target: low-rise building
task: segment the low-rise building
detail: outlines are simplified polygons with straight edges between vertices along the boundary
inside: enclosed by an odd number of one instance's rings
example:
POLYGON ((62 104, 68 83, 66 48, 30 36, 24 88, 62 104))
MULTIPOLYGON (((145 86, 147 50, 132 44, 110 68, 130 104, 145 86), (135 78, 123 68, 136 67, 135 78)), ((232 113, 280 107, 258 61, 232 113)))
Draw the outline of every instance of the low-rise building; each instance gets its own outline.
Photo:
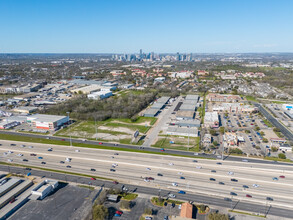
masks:
POLYGON ((219 126, 219 116, 217 112, 206 112, 204 118, 204 126, 207 127, 214 128, 218 128, 219 126))
POLYGON ((211 144, 212 143, 212 139, 211 134, 208 134, 208 133, 204 135, 202 142, 206 144, 211 144))
POLYGON ((70 121, 69 120, 68 116, 49 115, 43 114, 36 114, 27 117, 27 122, 33 126, 33 128, 39 129, 54 130, 58 129, 59 128, 64 124, 66 124, 70 121))
POLYGON ((37 185, 32 191, 32 195, 34 195, 38 197, 38 199, 42 200, 43 199, 49 194, 55 190, 58 186, 59 185, 58 181, 52 180, 50 180, 46 179, 37 185))
POLYGON ((194 119, 195 112, 191 110, 192 111, 184 111, 180 110, 178 111, 177 111, 176 115, 176 119, 181 120, 189 120, 187 119, 191 120, 194 119))
POLYGON ((209 93, 206 97, 207 100, 211 102, 237 102, 241 101, 241 97, 238 95, 229 95, 223 94, 209 93))
POLYGON ((194 137, 198 137, 198 131, 197 127, 185 127, 173 126, 169 126, 166 132, 166 134, 170 135, 187 136, 194 137))
POLYGON ((236 134, 237 133, 227 132, 223 135, 223 140, 225 148, 226 147, 237 147, 238 145, 238 138, 236 134))
POLYGON ((29 114, 34 112, 38 110, 38 109, 37 107, 23 106, 18 108, 13 109, 14 112, 23 113, 29 114))
POLYGON ((113 95, 111 91, 100 91, 98 92, 94 92, 90 94, 87 95, 87 96, 89 99, 100 100, 108 98, 112 96, 113 95))

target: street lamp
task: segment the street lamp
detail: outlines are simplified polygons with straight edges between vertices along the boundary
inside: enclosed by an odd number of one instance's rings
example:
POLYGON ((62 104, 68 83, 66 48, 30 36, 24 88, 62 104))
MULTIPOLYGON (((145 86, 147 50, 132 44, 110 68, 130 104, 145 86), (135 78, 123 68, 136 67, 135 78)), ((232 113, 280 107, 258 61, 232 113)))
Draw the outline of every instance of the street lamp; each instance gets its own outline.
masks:
MULTIPOLYGON (((71 112, 66 112, 68 117, 68 123, 70 121, 69 114, 71 112)), ((72 145, 71 132, 70 135, 70 146, 72 146, 72 145)))

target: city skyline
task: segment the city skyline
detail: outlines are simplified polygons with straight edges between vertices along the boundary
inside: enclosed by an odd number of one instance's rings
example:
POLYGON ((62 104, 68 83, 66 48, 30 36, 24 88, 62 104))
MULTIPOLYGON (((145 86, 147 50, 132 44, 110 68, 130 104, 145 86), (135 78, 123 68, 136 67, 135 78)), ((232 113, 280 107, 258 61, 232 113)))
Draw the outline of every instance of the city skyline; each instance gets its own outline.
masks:
POLYGON ((291 40, 293 36, 293 31, 289 28, 293 19, 293 15, 289 12, 293 2, 289 1, 278 2, 274 1, 250 1, 242 2, 226 1, 222 2, 212 1, 204 2, 186 1, 180 3, 176 1, 149 1, 145 2, 127 1, 105 1, 87 1, 44 1, 40 2, 34 1, 16 1, 10 2, 4 1, 0 2, 0 7, 2 11, 0 15, 0 22, 2 29, 2 33, 0 37, 0 53, 136 53, 141 47, 145 51, 156 51, 160 53, 208 53, 293 52, 293 44, 291 40))

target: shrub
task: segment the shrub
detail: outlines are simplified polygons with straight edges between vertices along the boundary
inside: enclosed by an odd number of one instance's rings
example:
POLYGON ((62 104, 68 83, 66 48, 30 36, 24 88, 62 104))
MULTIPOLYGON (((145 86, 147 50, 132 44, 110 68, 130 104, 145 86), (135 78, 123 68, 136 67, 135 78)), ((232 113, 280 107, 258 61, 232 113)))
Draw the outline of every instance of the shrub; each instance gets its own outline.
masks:
POLYGON ((280 159, 286 159, 286 155, 283 153, 279 153, 278 156, 280 159))
POLYGON ((104 220, 108 215, 108 209, 103 205, 95 205, 93 208, 92 212, 93 216, 93 220, 104 220))
POLYGON ((263 142, 266 143, 268 143, 268 139, 267 138, 263 138, 263 142))
POLYGON ((213 213, 209 213, 208 218, 208 220, 229 220, 229 216, 228 215, 214 212, 213 213))
POLYGON ((278 148, 276 147, 271 147, 271 151, 273 152, 277 152, 278 150, 278 148))
POLYGON ((241 150, 237 148, 234 149, 230 148, 229 151, 229 153, 236 154, 243 154, 242 150, 241 150))
POLYGON ((130 209, 130 201, 124 200, 123 199, 120 203, 120 208, 123 209, 130 209))
POLYGON ((152 215, 153 210, 150 208, 148 207, 144 209, 144 214, 148 215, 152 215))

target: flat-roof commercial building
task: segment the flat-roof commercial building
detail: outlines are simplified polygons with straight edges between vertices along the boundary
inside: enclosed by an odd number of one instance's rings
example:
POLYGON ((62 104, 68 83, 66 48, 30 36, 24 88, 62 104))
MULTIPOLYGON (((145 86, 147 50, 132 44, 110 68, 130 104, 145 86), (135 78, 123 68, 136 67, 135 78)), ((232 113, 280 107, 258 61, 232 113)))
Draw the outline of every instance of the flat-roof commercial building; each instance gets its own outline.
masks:
POLYGON ((219 127, 219 117, 217 112, 206 112, 204 118, 204 126, 207 127, 215 128, 219 127))
POLYGON ((201 124, 199 120, 180 120, 176 122, 175 121, 175 125, 177 125, 181 127, 200 127, 201 124))
POLYGON ((93 92, 99 91, 101 88, 101 86, 99 85, 94 85, 96 84, 92 85, 91 85, 75 89, 69 91, 72 93, 77 94, 89 94, 93 92))
POLYGON ((23 113, 29 114, 34 112, 38 110, 38 109, 37 107, 23 106, 18 108, 13 109, 14 112, 23 113))
POLYGON ((198 137, 198 129, 195 127, 185 127, 173 126, 169 126, 166 132, 166 134, 170 135, 187 136, 194 137, 198 137))
POLYGON ((155 103, 150 107, 153 109, 162 109, 163 108, 165 104, 161 102, 162 103, 155 103))
POLYGON ((95 92, 87 95, 87 96, 89 99, 100 100, 108 98, 112 96, 113 95, 111 91, 98 91, 100 92, 95 92))
POLYGON ((199 99, 199 96, 197 95, 187 95, 185 98, 185 100, 195 100, 197 103, 199 99))
POLYGON ((59 184, 58 181, 55 181, 46 179, 35 187, 32 191, 32 195, 34 195, 38 196, 40 200, 44 199, 46 196, 57 188, 59 184))
POLYGON ((4 184, 0 186, 0 197, 16 186, 21 183, 21 180, 20 179, 12 178, 7 178, 9 179, 5 179, 7 180, 4 184))
POLYGON ((143 116, 146 117, 153 117, 157 116, 157 115, 159 111, 159 109, 155 109, 149 108, 151 109, 148 109, 145 111, 143 116))
POLYGON ((162 103, 166 104, 170 98, 171 97, 168 97, 164 96, 160 98, 155 102, 158 103, 162 103))
POLYGON ((196 104, 186 104, 183 102, 184 103, 180 106, 180 110, 185 111, 195 111, 196 109, 196 104))
POLYGON ((69 117, 67 116, 50 115, 42 114, 36 114, 27 117, 27 122, 31 124, 34 128, 41 129, 51 130, 55 130, 65 124, 69 122, 69 117))
POLYGON ((185 111, 179 110, 176 114, 176 119, 181 120, 194 119, 195 112, 193 111, 185 111))

